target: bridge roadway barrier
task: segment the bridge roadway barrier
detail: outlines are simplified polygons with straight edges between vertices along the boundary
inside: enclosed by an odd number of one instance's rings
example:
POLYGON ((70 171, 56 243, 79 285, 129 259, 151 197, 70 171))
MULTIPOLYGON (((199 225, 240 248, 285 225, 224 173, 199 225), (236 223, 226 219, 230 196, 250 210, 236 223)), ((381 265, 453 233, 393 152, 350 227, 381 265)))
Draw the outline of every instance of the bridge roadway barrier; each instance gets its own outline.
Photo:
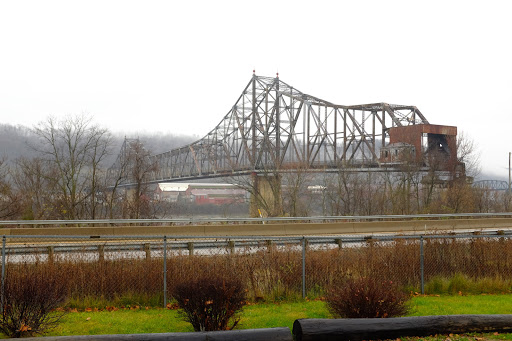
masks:
POLYGON ((384 233, 434 233, 438 231, 446 232, 460 230, 475 230, 486 229, 503 230, 512 228, 512 218, 477 218, 473 219, 414 220, 396 221, 353 222, 355 221, 327 223, 293 223, 287 222, 281 223, 251 224, 187 225, 152 226, 125 226, 71 227, 67 226, 57 227, 17 228, 0 228, 0 235, 20 236, 35 235, 64 235, 101 236, 140 236, 144 235, 159 236, 240 236, 288 236, 321 235, 361 234, 384 233))
POLYGON ((99 341, 108 340, 133 341, 137 340, 152 341, 176 340, 191 341, 264 341, 272 340, 273 341, 292 341, 293 339, 290 329, 286 327, 279 327, 275 328, 253 329, 225 331, 203 332, 173 333, 159 333, 137 334, 93 335, 73 336, 41 337, 35 337, 25 338, 22 340, 43 341, 68 341, 91 340, 99 341))

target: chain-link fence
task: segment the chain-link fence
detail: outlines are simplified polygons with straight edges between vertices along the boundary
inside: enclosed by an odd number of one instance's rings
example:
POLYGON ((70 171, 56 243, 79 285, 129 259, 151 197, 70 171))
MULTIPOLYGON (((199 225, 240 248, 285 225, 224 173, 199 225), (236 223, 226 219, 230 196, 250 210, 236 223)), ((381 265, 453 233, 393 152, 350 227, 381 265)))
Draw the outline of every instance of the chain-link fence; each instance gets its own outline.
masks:
POLYGON ((179 237, 123 236, 119 237, 49 236, 2 236, 2 305, 5 283, 14 284, 27 274, 56 277, 67 289, 71 302, 81 302, 86 305, 114 304, 119 305, 161 306, 169 304, 175 286, 203 275, 221 275, 237 277, 245 283, 250 298, 254 300, 321 296, 350 277, 372 276, 380 280, 396 282, 407 291, 426 293, 456 292, 471 290, 475 292, 509 292, 512 286, 512 235, 500 232, 491 234, 395 236, 281 237, 221 237, 179 237))

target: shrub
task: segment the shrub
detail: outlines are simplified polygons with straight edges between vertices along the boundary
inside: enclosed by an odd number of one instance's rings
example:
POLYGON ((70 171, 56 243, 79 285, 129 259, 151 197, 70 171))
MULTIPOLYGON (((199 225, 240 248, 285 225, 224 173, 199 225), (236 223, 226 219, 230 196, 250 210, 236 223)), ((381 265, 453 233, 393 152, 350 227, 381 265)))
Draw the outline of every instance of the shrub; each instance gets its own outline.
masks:
POLYGON ((431 280, 425 283, 425 287, 424 287, 426 295, 427 294, 442 294, 447 292, 449 284, 449 280, 443 277, 439 276, 434 276, 431 280))
POLYGON ((455 294, 461 292, 467 292, 470 287, 472 286, 472 282, 470 278, 466 275, 461 273, 457 273, 453 275, 453 276, 450 280, 448 286, 448 291, 453 294, 455 294))
POLYGON ((407 301, 409 300, 409 296, 403 292, 391 281, 380 281, 376 279, 367 277, 347 280, 344 285, 332 290, 330 290, 326 298, 329 311, 336 317, 351 318, 382 318, 400 316, 405 315, 408 311, 407 301))
POLYGON ((236 326, 240 319, 237 314, 246 302, 246 291, 239 279, 231 278, 223 278, 219 276, 203 276, 194 280, 181 283, 176 286, 173 295, 181 309, 180 313, 186 321, 191 323, 195 331, 211 331, 232 329, 236 326))
POLYGON ((16 338, 41 334, 56 326, 64 314, 64 311, 54 311, 65 301, 66 295, 66 289, 62 282, 55 276, 50 273, 39 271, 27 271, 21 272, 9 273, 5 281, 3 307, 0 318, 0 331, 10 337, 16 338))

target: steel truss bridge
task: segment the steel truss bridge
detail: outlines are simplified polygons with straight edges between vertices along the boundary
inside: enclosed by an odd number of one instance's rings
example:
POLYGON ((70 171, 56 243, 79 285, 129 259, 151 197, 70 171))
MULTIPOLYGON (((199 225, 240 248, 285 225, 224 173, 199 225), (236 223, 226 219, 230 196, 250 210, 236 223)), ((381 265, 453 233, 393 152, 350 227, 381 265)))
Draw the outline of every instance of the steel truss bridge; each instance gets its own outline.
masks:
MULTIPOLYGON (((149 157, 157 165, 151 174, 149 182, 168 182, 227 176, 238 174, 284 171, 298 168, 312 170, 335 170, 341 167, 374 170, 382 169, 385 165, 379 161, 379 150, 389 143, 388 128, 429 123, 422 113, 414 106, 380 103, 348 106, 336 104, 302 92, 280 80, 278 74, 275 78, 253 75, 234 104, 216 127, 201 139, 188 145, 149 157)), ((119 169, 124 163, 131 147, 132 140, 126 140, 116 162, 110 170, 119 169)))
POLYGON ((473 186, 479 188, 492 190, 509 191, 509 184, 507 181, 497 180, 481 180, 473 183, 473 186))

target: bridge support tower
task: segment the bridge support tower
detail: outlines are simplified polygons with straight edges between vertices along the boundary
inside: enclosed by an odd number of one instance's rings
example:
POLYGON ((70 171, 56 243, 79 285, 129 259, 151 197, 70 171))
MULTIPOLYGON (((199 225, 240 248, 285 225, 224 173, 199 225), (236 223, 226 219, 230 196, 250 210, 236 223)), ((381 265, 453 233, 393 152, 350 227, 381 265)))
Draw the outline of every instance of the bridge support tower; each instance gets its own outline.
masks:
POLYGON ((251 183, 250 213, 250 217, 273 217, 282 216, 283 212, 281 190, 281 175, 277 174, 268 174, 260 175, 256 173, 251 174, 251 183))

